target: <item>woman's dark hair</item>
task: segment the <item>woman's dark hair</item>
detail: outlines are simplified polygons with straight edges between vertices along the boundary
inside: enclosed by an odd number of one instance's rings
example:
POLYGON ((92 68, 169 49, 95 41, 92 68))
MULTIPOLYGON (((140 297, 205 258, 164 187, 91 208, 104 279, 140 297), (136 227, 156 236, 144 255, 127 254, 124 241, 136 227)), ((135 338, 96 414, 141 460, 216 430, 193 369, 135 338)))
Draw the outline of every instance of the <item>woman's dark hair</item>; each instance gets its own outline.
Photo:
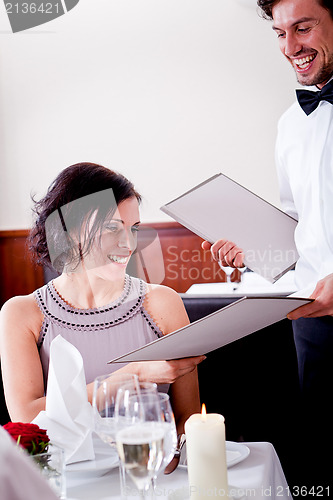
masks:
POLYGON ((98 164, 90 163, 78 163, 63 170, 51 184, 45 196, 37 203, 33 198, 36 218, 28 239, 29 249, 36 263, 53 267, 60 273, 70 264, 72 268, 76 267, 83 255, 87 254, 96 235, 100 234, 106 220, 111 217, 119 204, 123 201, 135 197, 140 203, 141 197, 131 182, 122 175, 98 164), (74 241, 72 235, 77 236, 74 241))
MULTIPOLYGON (((264 18, 272 20, 273 18, 272 14, 272 10, 275 5, 279 3, 280 0, 257 0, 257 4, 261 10, 264 18)), ((333 0, 317 0, 319 4, 330 12, 330 13, 333 20, 333 0)))

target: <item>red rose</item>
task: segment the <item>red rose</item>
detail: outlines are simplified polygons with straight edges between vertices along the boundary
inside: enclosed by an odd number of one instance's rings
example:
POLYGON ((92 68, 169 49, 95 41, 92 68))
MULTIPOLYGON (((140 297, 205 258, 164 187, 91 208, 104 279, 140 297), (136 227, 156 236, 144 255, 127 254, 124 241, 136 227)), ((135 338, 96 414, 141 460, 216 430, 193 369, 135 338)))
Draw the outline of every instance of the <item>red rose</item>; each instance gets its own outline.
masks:
POLYGON ((10 422, 3 426, 6 431, 11 435, 13 439, 31 454, 37 454, 43 452, 47 446, 50 440, 45 429, 40 429, 38 425, 29 423, 14 422, 10 422))

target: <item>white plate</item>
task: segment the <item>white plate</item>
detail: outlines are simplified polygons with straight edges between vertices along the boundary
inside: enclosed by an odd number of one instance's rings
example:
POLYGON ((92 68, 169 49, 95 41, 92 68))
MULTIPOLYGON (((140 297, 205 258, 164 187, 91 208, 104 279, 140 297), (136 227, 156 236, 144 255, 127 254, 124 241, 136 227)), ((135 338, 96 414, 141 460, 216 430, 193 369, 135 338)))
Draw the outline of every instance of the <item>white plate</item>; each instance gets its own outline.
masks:
POLYGON ((245 445, 240 443, 228 441, 226 441, 226 450, 227 466, 228 468, 233 466, 237 464, 247 458, 250 452, 250 449, 245 445))
MULTIPOLYGON (((78 472, 85 472, 87 473, 92 472, 101 475, 109 470, 118 466, 119 460, 117 451, 109 445, 103 442, 96 436, 94 436, 93 441, 94 443, 95 459, 70 464, 66 466, 66 471, 71 473, 78 472)), ((244 444, 228 441, 226 441, 226 449, 227 467, 229 468, 246 459, 250 452, 249 448, 244 444)))
MULTIPOLYGON (((241 462, 247 458, 250 452, 250 450, 245 444, 230 441, 226 441, 226 453, 227 467, 229 468, 241 462)), ((187 467, 186 452, 186 442, 182 451, 181 466, 187 467)))

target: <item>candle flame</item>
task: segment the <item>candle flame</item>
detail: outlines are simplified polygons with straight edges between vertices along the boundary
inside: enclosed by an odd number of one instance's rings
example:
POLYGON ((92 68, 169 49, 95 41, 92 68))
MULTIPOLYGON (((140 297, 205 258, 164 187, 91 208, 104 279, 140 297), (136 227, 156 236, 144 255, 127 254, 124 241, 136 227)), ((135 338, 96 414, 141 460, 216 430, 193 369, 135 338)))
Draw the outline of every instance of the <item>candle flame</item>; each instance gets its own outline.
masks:
POLYGON ((206 407, 205 404, 202 404, 201 417, 202 421, 205 422, 207 417, 206 407))

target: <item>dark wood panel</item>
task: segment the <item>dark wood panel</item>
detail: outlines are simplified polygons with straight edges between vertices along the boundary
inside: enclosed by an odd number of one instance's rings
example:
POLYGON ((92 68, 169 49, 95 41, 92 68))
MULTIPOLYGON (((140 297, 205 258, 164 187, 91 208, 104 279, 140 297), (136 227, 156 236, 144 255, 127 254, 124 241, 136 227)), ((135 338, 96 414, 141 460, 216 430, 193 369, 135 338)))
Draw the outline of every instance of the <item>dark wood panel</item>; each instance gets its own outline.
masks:
MULTIPOLYGON (((142 224, 142 230, 139 234, 142 249, 136 257, 133 264, 136 269, 136 274, 149 282, 161 283, 172 288, 178 292, 183 293, 194 283, 217 282, 225 281, 225 275, 216 262, 211 261, 210 253, 202 250, 201 245, 202 239, 176 222, 142 224)), ((26 245, 28 230, 0 231, 0 269, 1 283, 0 298, 1 304, 12 296, 27 294, 44 284, 43 269, 34 265, 31 261, 26 245)), ((239 277, 236 270, 233 275, 233 280, 237 281, 239 277)))
POLYGON ((169 286, 179 292, 185 292, 193 283, 225 281, 225 277, 223 272, 219 267, 217 263, 212 261, 209 252, 205 252, 201 247, 202 239, 197 236, 185 228, 175 223, 166 223, 162 226, 155 226, 160 240, 163 254, 165 277, 163 284, 169 286))
POLYGON ((0 302, 3 303, 12 296, 28 294, 43 284, 43 273, 42 268, 35 266, 30 259, 26 244, 26 239, 28 234, 28 230, 19 230, 17 231, 0 231, 0 302))
MULTIPOLYGON (((151 283, 161 283, 172 288, 180 293, 184 293, 194 283, 208 283, 226 281, 225 275, 216 262, 212 260, 210 253, 205 251, 201 248, 202 239, 176 222, 142 224, 140 234, 141 241, 146 242, 140 256, 136 255, 129 267, 129 273, 141 277, 151 283), (150 232, 150 236, 144 236, 145 231, 150 232), (162 270, 164 275, 159 280, 162 270)), ((232 281, 239 281, 240 277, 239 273, 236 269, 232 275, 232 281)), ((140 240, 138 246, 140 249, 140 240)))

